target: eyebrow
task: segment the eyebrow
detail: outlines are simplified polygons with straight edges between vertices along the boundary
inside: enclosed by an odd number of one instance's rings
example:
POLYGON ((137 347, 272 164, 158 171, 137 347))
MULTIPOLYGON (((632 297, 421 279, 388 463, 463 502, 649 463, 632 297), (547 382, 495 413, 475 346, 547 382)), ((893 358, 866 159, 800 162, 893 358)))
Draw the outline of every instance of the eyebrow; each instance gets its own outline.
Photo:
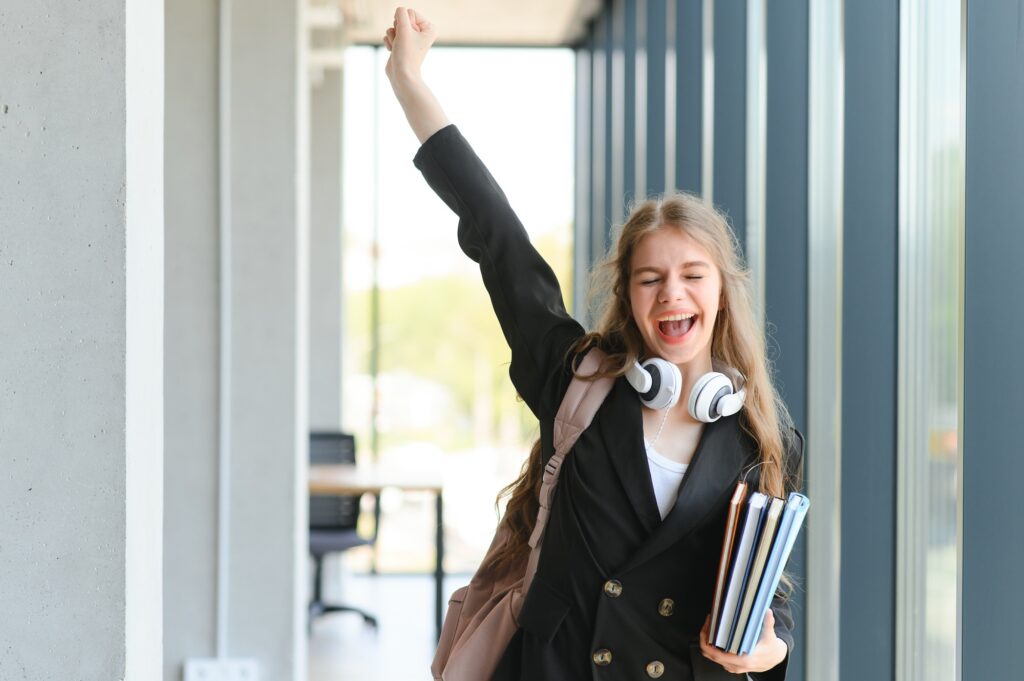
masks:
MULTIPOLYGON (((638 267, 632 270, 632 274, 638 274, 644 272, 653 272, 658 273, 662 271, 661 268, 647 265, 638 267)), ((680 267, 683 269, 694 267, 698 267, 709 268, 710 266, 706 263, 702 261, 690 261, 685 263, 680 267)))

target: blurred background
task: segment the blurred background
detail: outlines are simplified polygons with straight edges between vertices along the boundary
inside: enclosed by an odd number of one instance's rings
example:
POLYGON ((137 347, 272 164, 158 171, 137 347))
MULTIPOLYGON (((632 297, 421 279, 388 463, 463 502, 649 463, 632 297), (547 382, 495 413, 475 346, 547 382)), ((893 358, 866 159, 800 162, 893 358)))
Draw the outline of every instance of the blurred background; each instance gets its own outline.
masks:
MULTIPOLYGON (((86 6, 12 0, 0 12, 0 321, 0 603, 0 679, 426 680, 446 597, 467 581, 486 550, 503 508, 496 494, 517 476, 538 426, 508 380, 509 353, 475 266, 456 246, 456 220, 411 163, 418 147, 383 73, 388 52, 379 43, 396 7, 371 0, 182 0, 147 4, 102 0, 86 6)), ((491 171, 561 282, 567 309, 588 325, 588 274, 635 200, 680 188, 698 194, 727 213, 751 269, 777 384, 807 441, 805 487, 813 506, 791 564, 798 640, 787 679, 821 681, 1006 679, 1005 654, 1020 636, 1023 501, 1014 488, 1024 469, 1016 427, 1022 396, 1024 325, 1011 310, 1024 291, 1017 262, 1024 246, 1024 40, 1020 4, 911 0, 557 0, 510 3, 425 0, 416 7, 440 28, 423 75, 491 171)))

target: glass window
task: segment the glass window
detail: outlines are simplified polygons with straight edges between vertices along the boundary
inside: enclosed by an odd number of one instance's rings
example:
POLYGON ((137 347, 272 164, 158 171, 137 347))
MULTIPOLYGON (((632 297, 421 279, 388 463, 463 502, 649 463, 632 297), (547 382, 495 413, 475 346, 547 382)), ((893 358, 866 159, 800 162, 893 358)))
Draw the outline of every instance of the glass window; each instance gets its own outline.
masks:
POLYGON ((961 4, 959 0, 904 0, 901 5, 900 88, 899 405, 897 679, 950 680, 956 679, 957 642, 958 500, 960 495, 958 429, 961 389, 963 181, 961 37, 961 4))
MULTIPOLYGON (((509 353, 475 264, 462 253, 456 241, 457 218, 431 191, 411 161, 419 146, 384 76, 387 50, 352 46, 345 54, 343 230, 344 234, 345 330, 343 354, 343 417, 345 427, 357 435, 358 458, 405 470, 418 467, 442 471, 445 479, 446 569, 471 572, 485 552, 497 523, 494 502, 497 491, 515 478, 537 432, 536 420, 517 398, 508 376, 509 353)), ((571 310, 574 167, 574 55, 567 49, 434 48, 424 65, 425 76, 453 122, 461 129, 502 186, 535 243, 560 278, 567 307, 571 310)), ((382 498, 383 517, 378 545, 379 569, 396 572, 431 571, 434 558, 433 497, 397 493, 382 498)))

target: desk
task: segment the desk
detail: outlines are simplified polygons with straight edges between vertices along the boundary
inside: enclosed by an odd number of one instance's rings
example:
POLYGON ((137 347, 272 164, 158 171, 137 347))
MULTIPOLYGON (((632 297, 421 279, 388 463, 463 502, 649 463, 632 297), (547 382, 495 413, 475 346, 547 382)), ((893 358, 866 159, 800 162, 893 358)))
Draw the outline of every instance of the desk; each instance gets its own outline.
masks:
POLYGON ((434 493, 436 500, 436 551, 435 574, 435 614, 436 636, 440 638, 443 610, 443 583, 444 573, 443 564, 444 546, 443 523, 443 484, 440 478, 397 471, 343 464, 339 465, 312 465, 309 469, 309 494, 314 495, 338 495, 379 494, 383 488, 391 487, 406 491, 422 491, 434 493))

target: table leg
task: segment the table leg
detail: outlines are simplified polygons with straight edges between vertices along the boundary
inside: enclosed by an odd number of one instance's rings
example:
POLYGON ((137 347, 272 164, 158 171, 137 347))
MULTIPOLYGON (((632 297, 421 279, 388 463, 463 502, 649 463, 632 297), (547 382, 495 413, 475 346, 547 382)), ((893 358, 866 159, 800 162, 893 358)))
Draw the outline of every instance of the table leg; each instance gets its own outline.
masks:
POLYGON ((439 641, 442 628, 443 604, 443 589, 444 569, 443 565, 444 549, 443 504, 443 493, 439 490, 436 497, 436 555, 435 578, 435 614, 436 636, 439 641))

